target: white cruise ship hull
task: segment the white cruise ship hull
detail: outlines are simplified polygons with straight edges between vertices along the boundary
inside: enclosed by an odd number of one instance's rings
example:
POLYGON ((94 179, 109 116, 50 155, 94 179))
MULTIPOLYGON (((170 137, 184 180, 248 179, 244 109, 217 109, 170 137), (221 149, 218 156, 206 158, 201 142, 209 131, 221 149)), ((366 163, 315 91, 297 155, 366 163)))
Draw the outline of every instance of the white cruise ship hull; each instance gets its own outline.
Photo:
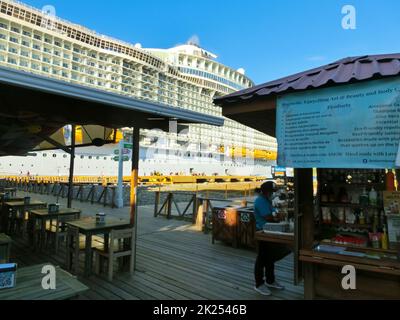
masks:
MULTIPOLYGON (((271 171, 270 166, 276 165, 272 161, 268 166, 265 162, 257 163, 254 159, 248 158, 234 159, 222 154, 203 152, 184 152, 182 156, 179 150, 140 147, 139 174, 143 176, 149 176, 156 172, 165 175, 190 175, 194 174, 203 175, 235 175, 246 176, 250 175, 261 176, 268 176, 271 171)), ((65 176, 69 174, 70 156, 60 151, 45 151, 33 153, 25 157, 17 157, 13 156, 0 158, 0 175, 18 176, 22 175, 39 176, 65 176)), ((77 149, 74 170, 75 176, 118 176, 118 161, 113 160, 116 156, 113 151, 119 149, 115 144, 100 148, 92 147, 77 149)), ((124 164, 124 174, 129 175, 131 168, 131 162, 127 160, 124 164)))

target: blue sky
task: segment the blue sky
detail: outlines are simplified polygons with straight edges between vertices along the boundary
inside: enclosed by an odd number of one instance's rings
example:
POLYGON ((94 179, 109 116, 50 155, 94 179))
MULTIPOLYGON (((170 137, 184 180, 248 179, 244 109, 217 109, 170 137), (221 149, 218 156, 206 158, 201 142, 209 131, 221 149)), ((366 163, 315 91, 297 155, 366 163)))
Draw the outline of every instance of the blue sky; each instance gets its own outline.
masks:
POLYGON ((243 67, 251 78, 257 83, 261 83, 334 61, 344 57, 358 55, 400 52, 400 1, 396 0, 211 0, 146 0, 116 0, 112 1, 88 0, 21 0, 37 8, 52 4, 60 17, 85 26, 98 32, 132 43, 140 43, 145 47, 156 47, 165 48, 186 42, 193 34, 199 37, 201 46, 217 54, 220 62, 235 68, 243 67), (348 4, 355 6, 357 13, 357 30, 344 30, 341 25, 342 17, 341 8, 348 4))

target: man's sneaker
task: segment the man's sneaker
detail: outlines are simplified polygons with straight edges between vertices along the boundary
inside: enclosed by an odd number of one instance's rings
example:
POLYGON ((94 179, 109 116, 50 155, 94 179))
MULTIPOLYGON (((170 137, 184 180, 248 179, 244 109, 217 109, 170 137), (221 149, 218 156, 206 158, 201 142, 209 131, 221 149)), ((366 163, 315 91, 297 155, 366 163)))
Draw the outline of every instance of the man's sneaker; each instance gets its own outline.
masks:
POLYGON ((275 289, 279 290, 283 290, 286 288, 280 284, 276 281, 274 283, 270 284, 266 283, 266 287, 275 289))
POLYGON ((266 296, 271 296, 272 294, 272 292, 268 289, 266 285, 265 284, 263 285, 259 286, 261 287, 256 287, 254 288, 256 292, 257 291, 260 294, 266 296))

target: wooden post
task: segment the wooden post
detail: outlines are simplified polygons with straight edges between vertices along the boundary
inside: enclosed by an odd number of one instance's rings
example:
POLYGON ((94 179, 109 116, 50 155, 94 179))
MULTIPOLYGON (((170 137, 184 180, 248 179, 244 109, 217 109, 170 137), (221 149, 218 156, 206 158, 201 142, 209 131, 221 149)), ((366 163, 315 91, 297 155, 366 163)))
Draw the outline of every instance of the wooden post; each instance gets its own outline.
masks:
POLYGON ((171 219, 172 217, 172 205, 173 193, 169 193, 168 195, 167 204, 167 219, 171 219))
POLYGON ((72 207, 73 189, 74 167, 75 157, 75 153, 76 127, 75 125, 72 125, 71 140, 70 159, 69 181, 68 196, 68 203, 67 207, 70 208, 72 207))
POLYGON ((137 224, 138 219, 137 214, 137 193, 139 170, 139 165, 140 143, 140 128, 133 128, 132 137, 132 165, 130 187, 130 222, 134 227, 134 231, 133 260, 134 270, 137 270, 137 232, 138 228, 137 224))
POLYGON ((194 220, 197 215, 198 213, 198 199, 197 192, 194 196, 193 194, 193 218, 194 220))
POLYGON ((301 280, 304 274, 306 297, 310 297, 312 289, 313 274, 307 266, 305 263, 305 270, 303 270, 303 266, 299 258, 300 249, 311 249, 314 241, 314 219, 313 186, 313 173, 312 169, 295 169, 295 239, 294 265, 295 277, 295 284, 297 285, 301 280))
POLYGON ((208 224, 209 208, 209 204, 210 200, 208 199, 207 198, 204 202, 204 209, 203 226, 203 231, 206 235, 208 232, 208 224))
POLYGON ((157 191, 155 195, 155 204, 154 213, 154 217, 157 217, 158 215, 158 210, 160 198, 160 191, 157 191))
POLYGON ((130 200, 130 208, 131 206, 130 214, 131 224, 134 225, 135 223, 136 217, 137 211, 136 213, 137 191, 138 182, 139 166, 139 155, 140 149, 139 151, 140 146, 139 142, 140 138, 140 128, 133 128, 133 134, 132 141, 133 145, 132 156, 132 164, 131 177, 130 200))

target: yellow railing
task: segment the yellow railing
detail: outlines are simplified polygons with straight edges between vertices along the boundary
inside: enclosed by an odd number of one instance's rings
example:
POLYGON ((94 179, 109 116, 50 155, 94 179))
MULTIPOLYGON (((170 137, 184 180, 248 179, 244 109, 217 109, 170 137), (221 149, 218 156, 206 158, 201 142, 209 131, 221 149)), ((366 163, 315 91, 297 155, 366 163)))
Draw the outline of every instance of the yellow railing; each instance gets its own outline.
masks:
MULTIPOLYGON (((185 184, 216 183, 231 183, 254 182, 264 181, 267 177, 247 176, 143 176, 139 178, 139 183, 145 185, 162 185, 185 184)), ((2 175, 0 179, 5 179, 13 182, 22 183, 26 183, 31 182, 47 184, 52 183, 68 183, 69 179, 68 176, 14 176, 2 175)), ((74 184, 101 184, 105 185, 110 184, 115 184, 119 181, 117 177, 74 176, 74 184)), ((124 182, 129 182, 131 178, 128 176, 124 178, 124 182)))
MULTIPOLYGON (((261 150, 257 149, 255 150, 239 147, 240 148, 234 147, 229 149, 229 155, 233 158, 251 158, 259 160, 265 160, 276 161, 277 159, 277 151, 261 150)), ((226 150, 227 150, 225 146, 221 146, 220 151, 221 152, 225 154, 226 150)))

